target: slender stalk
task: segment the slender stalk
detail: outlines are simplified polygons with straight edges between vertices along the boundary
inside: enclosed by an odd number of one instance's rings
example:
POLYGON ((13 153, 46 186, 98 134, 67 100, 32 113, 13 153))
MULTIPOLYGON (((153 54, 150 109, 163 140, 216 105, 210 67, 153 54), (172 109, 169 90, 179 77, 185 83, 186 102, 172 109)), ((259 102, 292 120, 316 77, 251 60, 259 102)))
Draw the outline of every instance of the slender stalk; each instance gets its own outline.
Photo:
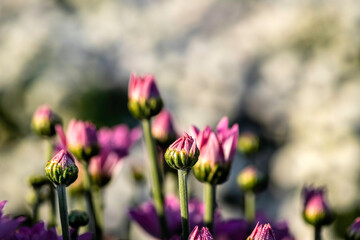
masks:
POLYGON ((206 227, 208 227, 208 228, 213 235, 214 214, 216 205, 216 185, 213 185, 209 183, 205 183, 205 214, 204 219, 206 227))
POLYGON ((95 240, 98 240, 102 239, 102 230, 98 223, 95 206, 94 205, 94 201, 91 186, 91 179, 90 174, 88 168, 88 164, 84 162, 85 174, 84 184, 85 192, 85 197, 87 208, 87 209, 89 216, 89 221, 90 231, 93 232, 95 240))
POLYGON ((167 235, 167 227, 164 209, 164 203, 163 186, 162 177, 157 157, 156 147, 154 141, 152 137, 150 120, 145 118, 142 122, 143 133, 148 154, 150 162, 151 177, 152 183, 152 193, 156 211, 159 219, 159 224, 161 227, 162 238, 165 238, 167 235))
POLYGON ((39 194, 40 194, 38 189, 35 189, 35 195, 36 199, 35 202, 33 206, 33 217, 32 219, 34 225, 38 220, 38 215, 40 204, 39 194))
POLYGON ((321 240, 321 226, 315 226, 314 229, 314 240, 321 240))
POLYGON ((66 186, 64 185, 59 185, 58 184, 57 189, 59 204, 59 209, 61 221, 62 232, 63 240, 70 240, 69 222, 68 217, 67 205, 66 194, 66 186))
MULTIPOLYGON (((52 186, 52 184, 50 184, 50 196, 49 198, 50 204, 48 226, 49 228, 57 226, 56 225, 56 197, 55 190, 52 186)), ((52 158, 54 150, 53 139, 52 137, 46 139, 46 148, 45 157, 46 162, 50 160, 52 158)))
POLYGON ((71 234, 71 240, 78 240, 79 228, 77 227, 75 228, 73 228, 73 230, 71 234))
POLYGON ((245 203, 245 218, 249 223, 253 223, 255 219, 255 195, 253 191, 247 191, 244 193, 245 203))
POLYGON ((187 171, 185 170, 178 170, 179 193, 180 199, 181 214, 182 226, 182 232, 181 239, 183 240, 187 240, 190 232, 189 217, 188 202, 187 183, 187 171))

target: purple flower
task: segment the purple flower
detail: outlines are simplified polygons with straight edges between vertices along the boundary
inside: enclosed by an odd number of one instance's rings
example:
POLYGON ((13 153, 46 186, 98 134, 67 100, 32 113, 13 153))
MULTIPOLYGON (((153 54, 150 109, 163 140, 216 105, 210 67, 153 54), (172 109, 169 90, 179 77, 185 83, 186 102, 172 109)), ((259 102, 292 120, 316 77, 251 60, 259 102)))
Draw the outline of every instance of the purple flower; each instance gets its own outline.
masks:
POLYGON ((286 221, 275 222, 269 221, 269 220, 265 215, 264 213, 260 212, 259 211, 256 215, 256 221, 260 223, 258 224, 263 224, 270 223, 270 224, 275 235, 277 240, 295 240, 294 236, 291 234, 290 230, 286 221))
POLYGON ((306 222, 312 225, 316 226, 329 225, 333 220, 333 215, 329 208, 325 198, 325 192, 324 188, 315 188, 310 186, 303 188, 304 207, 303 212, 303 216, 306 222))
POLYGON ((97 136, 96 127, 91 123, 87 121, 86 122, 80 121, 75 120, 77 119, 72 119, 69 124, 67 131, 67 143, 68 147, 73 154, 79 159, 86 160, 84 161, 89 161, 91 157, 97 154, 99 149, 97 136))
POLYGON ((349 228, 348 231, 348 235, 350 239, 355 240, 359 240, 360 238, 360 217, 356 218, 355 220, 349 228))
POLYGON ((190 128, 190 133, 197 141, 200 152, 199 161, 195 165, 193 169, 197 179, 203 182, 208 182, 212 184, 220 184, 226 181, 228 176, 231 165, 235 154, 238 135, 238 125, 234 124, 232 128, 228 128, 228 118, 223 117, 217 126, 216 133, 212 131, 210 127, 208 126, 202 131, 193 126, 190 128))
POLYGON ((152 129, 152 134, 155 140, 157 140, 159 144, 164 146, 163 147, 165 148, 169 145, 174 141, 176 140, 177 134, 175 130, 170 112, 166 110, 162 110, 156 117, 153 121, 151 131, 152 129))
POLYGON ((20 217, 14 219, 10 217, 6 216, 3 215, 3 209, 6 203, 6 201, 1 201, 0 204, 0 239, 6 239, 10 237, 14 232, 19 225, 26 219, 22 217, 20 217))
POLYGON ((178 139, 172 144, 168 148, 165 153, 165 159, 168 165, 173 168, 179 170, 184 170, 189 169, 194 166, 194 165, 197 161, 200 153, 198 147, 197 149, 196 141, 186 133, 183 134, 185 135, 178 139))
POLYGON ((141 130, 137 128, 130 130, 126 125, 122 124, 117 126, 112 129, 108 128, 104 128, 100 129, 98 133, 98 137, 100 148, 100 154, 91 158, 89 165, 89 170, 95 184, 101 186, 105 186, 111 179, 113 175, 117 173, 120 169, 122 165, 122 159, 129 154, 129 149, 133 146, 135 142, 139 140, 141 136, 141 130))
POLYGON ((200 231, 199 226, 196 226, 193 230, 189 236, 188 240, 212 240, 214 239, 211 234, 207 227, 202 227, 200 231))
POLYGON ((59 116, 54 113, 47 105, 43 105, 39 107, 38 107, 34 114, 33 113, 32 123, 32 127, 33 129, 38 135, 43 136, 53 136, 55 133, 55 127, 57 124, 61 124, 61 120, 59 116))
POLYGON ((232 220, 219 221, 215 222, 214 231, 217 240, 223 240, 242 239, 246 239, 248 231, 249 225, 245 220, 241 219, 230 219, 232 220))
POLYGON ((276 240, 275 236, 271 228, 270 224, 264 224, 264 225, 257 223, 257 224, 250 236, 246 239, 249 240, 276 240))
POLYGON ((50 160, 49 160, 45 168, 45 173, 48 178, 52 182, 56 185, 60 185, 62 184, 68 186, 76 180, 78 176, 78 169, 75 163, 75 158, 66 150, 64 149, 60 151, 50 160))
POLYGON ((128 103, 128 107, 130 111, 136 118, 140 119, 149 118, 156 115, 161 111, 163 104, 160 94, 156 85, 154 76, 150 75, 138 76, 134 74, 131 74, 130 79, 128 91, 129 102, 128 103))

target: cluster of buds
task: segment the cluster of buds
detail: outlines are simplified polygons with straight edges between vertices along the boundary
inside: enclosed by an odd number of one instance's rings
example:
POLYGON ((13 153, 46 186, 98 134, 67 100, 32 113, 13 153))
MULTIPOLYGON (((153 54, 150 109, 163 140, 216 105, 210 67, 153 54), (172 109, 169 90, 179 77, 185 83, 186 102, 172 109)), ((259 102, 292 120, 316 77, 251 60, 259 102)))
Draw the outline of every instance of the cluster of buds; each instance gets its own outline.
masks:
POLYGON ((306 222, 312 225, 317 227, 331 224, 334 219, 333 214, 330 209, 326 201, 325 196, 325 192, 324 188, 314 188, 311 186, 303 188, 304 205, 303 216, 306 222))
POLYGON ((257 170, 254 166, 250 165, 242 170, 239 174, 237 178, 237 182, 239 187, 244 191, 250 191, 254 192, 261 189, 264 186, 265 182, 265 178, 263 174, 257 170))
POLYGON ((246 239, 249 240, 276 240, 275 235, 270 225, 271 224, 264 224, 264 225, 257 223, 257 224, 250 236, 246 239))
POLYGON ((75 160, 71 153, 70 154, 67 150, 63 149, 58 152, 47 164, 45 168, 45 174, 54 185, 63 185, 68 186, 76 180, 78 176, 78 169, 75 163, 75 160))
POLYGON ((234 156, 236 150, 236 146, 238 135, 238 124, 233 125, 231 129, 228 128, 228 119, 224 117, 217 126, 215 134, 208 125, 201 133, 194 125, 190 130, 190 134, 196 139, 200 150, 199 161, 194 165, 193 170, 196 177, 199 181, 213 184, 219 184, 223 183, 227 180, 234 156))
POLYGON ((98 143, 96 127, 92 123, 88 122, 79 121, 72 119, 69 124, 67 131, 67 144, 70 151, 80 160, 84 160, 88 162, 92 156, 95 156, 99 151, 99 147, 98 143))
POLYGON ((186 133, 185 132, 184 136, 175 141, 172 145, 171 144, 165 153, 165 159, 168 165, 173 168, 179 170, 187 170, 192 168, 198 160, 199 155, 200 153, 198 147, 197 149, 196 141, 190 136, 186 133))
POLYGON ((38 108, 37 109, 33 115, 31 125, 34 132, 41 136, 48 137, 54 136, 56 132, 55 130, 55 126, 62 123, 61 118, 55 113, 46 105, 43 105, 38 108))
POLYGON ((160 94, 155 83, 155 79, 153 75, 136 76, 135 74, 131 74, 130 79, 128 93, 129 100, 128 105, 129 110, 134 117, 138 119, 149 119, 154 116, 158 114, 161 110, 163 106, 163 102, 160 96, 160 94))

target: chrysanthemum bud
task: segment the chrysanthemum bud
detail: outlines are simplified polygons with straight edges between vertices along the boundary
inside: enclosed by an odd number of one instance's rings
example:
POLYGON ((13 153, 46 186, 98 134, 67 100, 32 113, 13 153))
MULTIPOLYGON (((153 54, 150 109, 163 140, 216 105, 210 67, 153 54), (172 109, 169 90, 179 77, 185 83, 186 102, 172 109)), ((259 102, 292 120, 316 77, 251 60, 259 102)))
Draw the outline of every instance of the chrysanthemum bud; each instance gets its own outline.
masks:
POLYGON ((46 176, 42 175, 33 175, 35 176, 31 176, 28 180, 29 184, 35 189, 41 188, 41 187, 50 183, 48 178, 46 176))
POLYGON ((356 218, 355 220, 349 228, 348 231, 348 236, 350 240, 360 240, 360 217, 356 218))
POLYGON ((88 224, 89 220, 88 214, 87 213, 83 211, 74 210, 70 212, 69 217, 69 225, 74 228, 78 228, 82 226, 86 226, 88 224))
POLYGON ((173 168, 179 170, 187 170, 193 167, 194 165, 197 161, 200 153, 198 147, 197 149, 196 141, 186 133, 185 134, 185 135, 177 140, 171 145, 169 147, 166 151, 165 154, 165 159, 168 165, 173 168))
POLYGON ((154 138, 161 147, 165 148, 175 141, 177 137, 173 124, 170 112, 165 110, 162 110, 159 114, 154 120, 152 124, 152 134, 154 138))
POLYGON ((70 121, 67 132, 67 144, 69 149, 77 158, 82 160, 89 161, 91 157, 97 155, 99 152, 99 148, 96 129, 92 123, 88 122, 78 121, 74 119, 70 121))
POLYGON ((239 174, 237 178, 237 182, 240 188, 244 191, 255 191, 259 189, 264 185, 265 181, 264 175, 257 170, 254 166, 250 165, 242 170, 239 174))
POLYGON ((43 105, 38 108, 37 109, 33 115, 32 121, 31 126, 32 124, 32 128, 38 135, 43 136, 49 137, 55 135, 55 125, 60 124, 62 122, 60 117, 56 114, 46 105, 43 105))
POLYGON ((64 149, 60 151, 47 163, 45 170, 45 174, 53 184, 58 185, 63 185, 68 186, 76 180, 78 176, 78 169, 75 163, 74 157, 66 150, 64 149))
POLYGON ((212 240, 214 239, 211 234, 208 228, 204 227, 200 230, 198 226, 195 226, 195 227, 189 236, 188 240, 212 240))
POLYGON ((134 117, 140 119, 148 119, 158 114, 161 110, 163 106, 163 102, 161 98, 155 82, 155 79, 153 75, 136 76, 135 74, 131 74, 130 79, 128 91, 128 98, 129 96, 128 106, 129 110, 134 117))
POLYGON ((257 224, 250 236, 246 239, 249 240, 276 240, 275 236, 269 223, 264 225, 257 223, 257 224))
POLYGON ((231 129, 228 128, 228 120, 225 116, 219 123, 216 129, 216 133, 213 132, 210 127, 206 127, 201 133, 197 128, 193 127, 190 130, 191 134, 196 137, 200 151, 199 161, 193 167, 194 174, 199 181, 214 184, 219 184, 223 183, 227 180, 234 157, 238 135, 238 125, 235 123, 231 129))
POLYGON ((303 216, 306 222, 314 226, 319 226, 331 224, 333 220, 333 215, 329 208, 324 196, 325 192, 324 188, 314 188, 311 186, 303 188, 304 205, 303 216))
POLYGON ((237 147, 239 151, 243 154, 248 156, 257 152, 258 151, 260 142, 258 136, 251 132, 245 132, 239 135, 238 143, 237 147))

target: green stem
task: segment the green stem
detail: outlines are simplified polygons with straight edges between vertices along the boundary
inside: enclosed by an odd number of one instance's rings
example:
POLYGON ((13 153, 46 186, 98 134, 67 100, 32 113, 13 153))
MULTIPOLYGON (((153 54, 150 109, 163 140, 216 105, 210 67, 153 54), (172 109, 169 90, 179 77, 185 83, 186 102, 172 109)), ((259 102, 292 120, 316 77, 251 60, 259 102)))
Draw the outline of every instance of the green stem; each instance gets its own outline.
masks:
POLYGON ((321 240, 321 226, 315 226, 314 229, 314 240, 321 240))
POLYGON ((159 219, 159 224, 161 228, 162 238, 165 238, 167 235, 167 227, 165 215, 164 210, 164 203, 163 186, 162 177, 157 157, 156 147, 154 141, 152 137, 150 120, 145 118, 142 122, 143 133, 148 154, 150 162, 151 177, 152 183, 152 193, 156 211, 159 219))
POLYGON ((33 206, 33 217, 32 219, 34 225, 38 220, 38 215, 40 203, 39 194, 40 194, 38 189, 35 189, 35 198, 36 196, 35 204, 33 206))
POLYGON ((208 227, 208 228, 213 235, 214 214, 216 205, 216 185, 213 185, 209 183, 205 183, 205 214, 204 219, 206 227, 208 227))
POLYGON ((71 240, 78 240, 78 238, 79 228, 77 227, 75 228, 73 228, 73 230, 71 234, 71 240))
POLYGON ((187 171, 185 170, 178 170, 179 193, 180 199, 181 212, 182 228, 182 237, 181 235, 182 240, 187 240, 190 232, 189 217, 188 202, 187 183, 187 171))
POLYGON ((249 223, 253 223, 255 219, 255 195, 253 191, 247 191, 244 193, 245 203, 245 218, 249 223))
POLYGON ((55 188, 54 190, 53 186, 49 186, 50 188, 50 198, 49 196, 50 203, 50 207, 49 209, 50 211, 48 223, 48 228, 56 227, 56 199, 55 188))
POLYGON ((88 212, 89 216, 89 224, 91 232, 93 232, 94 236, 94 238, 92 239, 98 240, 102 239, 102 230, 100 226, 99 225, 94 204, 94 202, 91 185, 91 179, 90 174, 88 168, 88 164, 84 162, 85 174, 84 184, 85 192, 85 198, 88 212))
POLYGON ((59 204, 59 209, 61 221, 62 232, 63 240, 70 240, 69 222, 68 217, 67 207, 66 194, 66 186, 64 185, 59 185, 58 184, 57 189, 59 204))

